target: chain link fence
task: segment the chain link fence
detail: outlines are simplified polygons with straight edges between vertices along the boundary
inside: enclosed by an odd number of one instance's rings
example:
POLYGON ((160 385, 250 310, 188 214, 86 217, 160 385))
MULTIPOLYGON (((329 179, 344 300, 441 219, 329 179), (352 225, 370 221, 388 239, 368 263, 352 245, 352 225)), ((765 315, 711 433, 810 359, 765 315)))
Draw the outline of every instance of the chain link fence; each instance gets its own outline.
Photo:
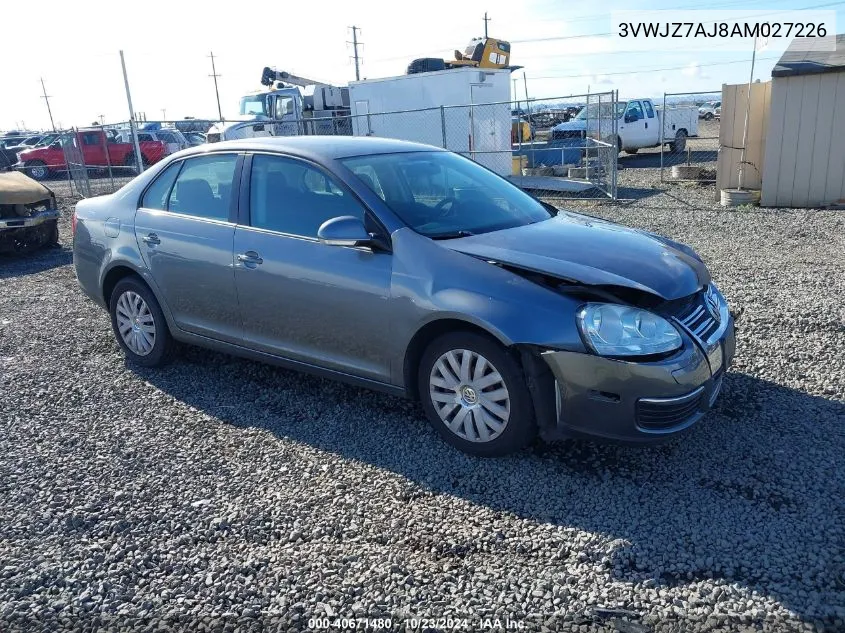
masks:
POLYGON ((186 148, 206 142, 205 130, 213 123, 198 124, 194 120, 141 123, 134 137, 129 122, 122 122, 85 128, 74 128, 44 135, 44 142, 19 152, 14 168, 39 181, 67 180, 72 196, 90 197, 114 192, 147 168, 168 155, 186 148), (135 140, 142 158, 139 170, 135 140))
MULTIPOLYGON (((695 123, 695 127, 683 140, 663 137, 661 145, 660 168, 660 178, 662 182, 688 182, 715 183, 719 148, 719 134, 721 115, 721 90, 689 93, 664 93, 662 101, 662 112, 668 121, 685 121, 692 119, 695 123)), ((663 126, 662 134, 667 135, 672 133, 671 124, 663 126)))
POLYGON ((209 132, 209 141, 268 136, 317 135, 349 135, 400 139, 441 147, 468 157, 540 197, 557 199, 616 198, 616 93, 608 92, 550 99, 443 106, 425 109, 355 113, 340 111, 331 116, 253 120, 217 127, 209 132))
POLYGON ((402 139, 444 148, 467 157, 506 178, 538 197, 550 199, 615 199, 617 161, 615 92, 546 99, 446 106, 414 110, 356 113, 341 109, 331 116, 271 119, 267 118, 218 124, 195 120, 138 122, 135 135, 128 121, 64 131, 55 143, 22 156, 17 167, 38 180, 66 178, 78 196, 87 197, 111 193, 163 157, 190 146, 221 140, 270 136, 327 135, 363 136, 402 139), (136 143, 142 158, 138 166, 136 143))

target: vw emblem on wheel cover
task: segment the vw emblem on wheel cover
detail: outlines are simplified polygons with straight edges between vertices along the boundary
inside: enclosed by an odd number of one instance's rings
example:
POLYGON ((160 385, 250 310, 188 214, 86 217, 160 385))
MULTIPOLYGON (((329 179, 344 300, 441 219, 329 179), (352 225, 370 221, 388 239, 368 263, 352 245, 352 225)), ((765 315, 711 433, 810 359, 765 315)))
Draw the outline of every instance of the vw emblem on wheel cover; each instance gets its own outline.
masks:
POLYGON ((475 405, 478 401, 478 396, 475 390, 472 387, 466 386, 462 390, 462 397, 465 402, 470 405, 475 405))

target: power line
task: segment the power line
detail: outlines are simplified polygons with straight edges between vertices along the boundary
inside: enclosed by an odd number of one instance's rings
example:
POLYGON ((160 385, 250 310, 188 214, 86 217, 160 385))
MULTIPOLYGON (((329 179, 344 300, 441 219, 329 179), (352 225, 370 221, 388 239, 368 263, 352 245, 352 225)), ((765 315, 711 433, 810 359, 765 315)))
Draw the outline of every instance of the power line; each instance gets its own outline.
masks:
POLYGON ((45 86, 43 78, 40 78, 43 94, 42 98, 44 99, 47 107, 49 116, 51 123, 52 128, 55 133, 56 128, 54 123, 50 106, 49 101, 50 96, 47 95, 45 86))
MULTIPOLYGON (((532 80, 551 79, 560 79, 589 77, 599 75, 604 76, 627 75, 643 72, 658 72, 672 70, 682 70, 690 67, 690 64, 682 66, 655 68, 645 68, 633 70, 606 73, 602 72, 597 72, 575 75, 561 75, 539 76, 533 76, 532 80)), ((697 67, 706 67, 728 65, 742 63, 748 63, 747 59, 719 62, 704 64, 696 64, 697 67)), ((771 57, 758 58, 758 61, 779 59, 779 56, 769 56, 771 57)))
MULTIPOLYGON (((611 32, 580 34, 508 40, 512 44, 526 44, 556 41, 576 40, 597 37, 606 37, 616 35, 611 32)), ((796 11, 833 7, 844 6, 845 2, 830 2, 791 9, 787 9, 746 15, 743 19, 751 17, 763 17, 796 11)), ((409 54, 405 55, 372 59, 371 62, 385 62, 417 57, 423 57, 431 55, 432 49, 424 53, 409 54)), ((573 22, 578 20, 578 16, 564 21, 573 22)), ((736 3, 724 3, 717 6, 729 6, 736 3)), ((448 49, 447 45, 438 50, 444 51, 448 49)), ((693 8, 701 5, 693 5, 685 8, 693 8)), ((594 17, 607 17, 607 14, 594 17)), ((708 5, 709 8, 718 5, 708 5)))
POLYGON ((215 60, 214 55, 212 50, 209 56, 211 60, 212 68, 212 74, 208 76, 213 77, 219 118, 221 121, 223 120, 222 111, 220 104, 218 85, 217 79, 220 75, 216 74, 215 60))
POLYGON ((357 37, 358 27, 354 26, 351 27, 353 39, 352 42, 347 42, 353 45, 354 54, 353 56, 355 64, 355 73, 356 81, 360 81, 360 59, 358 51, 358 47, 360 43, 358 42, 357 37))

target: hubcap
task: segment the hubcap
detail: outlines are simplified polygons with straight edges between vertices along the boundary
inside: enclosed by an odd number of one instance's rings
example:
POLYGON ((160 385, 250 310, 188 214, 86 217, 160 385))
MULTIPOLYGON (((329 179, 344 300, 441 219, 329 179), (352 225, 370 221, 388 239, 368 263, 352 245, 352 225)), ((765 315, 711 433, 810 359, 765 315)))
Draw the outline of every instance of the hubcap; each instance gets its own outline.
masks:
POLYGON ((45 174, 46 169, 41 166, 37 166, 32 168, 32 173, 35 178, 42 178, 45 174))
POLYGON ((126 346, 134 353, 140 356, 146 356, 151 352, 155 344, 156 330, 154 319, 148 306, 142 297, 134 291, 125 291, 118 299, 116 307, 116 320, 119 333, 126 346))
POLYGON ((471 350, 457 349, 445 353, 436 361, 431 371, 429 380, 431 401, 440 418, 450 431, 463 439, 473 442, 489 442, 500 436, 505 429, 510 416, 510 400, 508 390, 500 373, 486 358, 471 350))

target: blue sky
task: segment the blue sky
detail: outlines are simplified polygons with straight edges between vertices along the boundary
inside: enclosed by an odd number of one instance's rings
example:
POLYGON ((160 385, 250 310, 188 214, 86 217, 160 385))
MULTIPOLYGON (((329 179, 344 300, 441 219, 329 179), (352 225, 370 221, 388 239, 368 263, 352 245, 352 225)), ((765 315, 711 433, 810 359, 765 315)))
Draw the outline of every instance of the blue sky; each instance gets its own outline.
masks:
MULTIPOLYGON (((523 65, 531 97, 549 97, 617 89, 621 97, 654 96, 667 92, 720 90, 722 84, 748 81, 750 53, 714 49, 703 52, 620 52, 612 38, 589 36, 611 31, 611 11, 637 9, 631 2, 576 3, 553 0, 489 0, 483 4, 438 0, 414 4, 377 0, 323 0, 317 3, 283 3, 238 5, 230 2, 147 0, 143 5, 122 0, 73 2, 41 0, 37 3, 6 3, 3 12, 6 24, 36 24, 45 37, 33 37, 31 28, 5 30, 4 50, 17 52, 0 61, 0 81, 4 95, 16 97, 0 99, 0 130, 23 123, 34 129, 50 125, 38 78, 44 77, 56 121, 64 126, 89 124, 102 114, 108 122, 127 119, 127 109, 118 51, 125 50, 134 104, 150 118, 215 117, 217 112, 208 54, 212 49, 217 57, 222 110, 227 117, 236 113, 239 95, 258 88, 261 69, 268 64, 301 75, 342 84, 353 79, 349 25, 361 26, 363 77, 375 78, 402 74, 411 58, 426 56, 449 56, 483 31, 482 15, 486 9, 491 19, 489 34, 512 42, 512 63, 523 65)), ((707 9, 713 11, 743 8, 756 15, 828 4, 821 0, 748 0, 744 2, 678 0, 674 1, 641 2, 642 9, 707 9)), ((783 46, 760 53, 756 76, 766 80, 783 46)), ((835 7, 840 32, 845 31, 845 1, 835 7)), ((521 71, 517 72, 520 99, 524 94, 521 71)))

